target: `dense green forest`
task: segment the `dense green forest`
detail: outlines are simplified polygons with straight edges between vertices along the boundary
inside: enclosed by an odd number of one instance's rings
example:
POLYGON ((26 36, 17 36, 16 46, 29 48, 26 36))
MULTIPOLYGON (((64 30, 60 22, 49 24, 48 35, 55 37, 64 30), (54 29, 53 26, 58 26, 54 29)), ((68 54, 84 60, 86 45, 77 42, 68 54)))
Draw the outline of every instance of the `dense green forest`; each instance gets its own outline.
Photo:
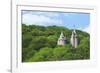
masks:
POLYGON ((46 26, 30 25, 22 24, 22 62, 32 62, 47 61, 57 61, 72 60, 80 60, 89 59, 90 57, 90 37, 88 33, 78 30, 76 30, 78 36, 79 42, 79 44, 77 48, 73 48, 70 43, 70 39, 72 32, 72 30, 65 27, 57 26, 46 26), (57 45, 57 41, 60 35, 60 34, 62 30, 65 36, 66 36, 67 40, 69 40, 67 44, 63 46, 59 46, 57 45))

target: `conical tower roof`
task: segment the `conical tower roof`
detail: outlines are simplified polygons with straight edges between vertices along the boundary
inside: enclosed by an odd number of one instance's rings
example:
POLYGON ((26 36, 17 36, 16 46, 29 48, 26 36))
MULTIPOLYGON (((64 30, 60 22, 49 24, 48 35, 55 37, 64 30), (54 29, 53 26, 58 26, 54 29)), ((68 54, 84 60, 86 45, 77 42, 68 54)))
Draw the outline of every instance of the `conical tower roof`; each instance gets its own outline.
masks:
POLYGON ((64 36, 63 32, 61 32, 60 37, 60 38, 64 38, 64 36))

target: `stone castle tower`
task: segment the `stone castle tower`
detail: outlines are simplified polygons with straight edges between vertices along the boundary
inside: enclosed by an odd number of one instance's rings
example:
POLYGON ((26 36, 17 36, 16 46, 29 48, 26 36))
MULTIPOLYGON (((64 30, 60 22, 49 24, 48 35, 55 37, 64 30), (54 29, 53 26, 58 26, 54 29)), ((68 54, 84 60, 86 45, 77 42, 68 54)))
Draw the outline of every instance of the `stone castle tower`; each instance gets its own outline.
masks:
POLYGON ((71 45, 75 48, 77 48, 78 44, 78 39, 77 34, 75 30, 75 28, 72 32, 72 33, 70 41, 71 45))
MULTIPOLYGON (((70 40, 70 44, 73 46, 71 47, 77 48, 78 44, 78 39, 77 34, 75 28, 72 32, 72 33, 70 40)), ((67 42, 67 40, 62 31, 59 38, 58 37, 57 45, 65 45, 67 42)))
POLYGON ((65 45, 67 40, 62 31, 59 38, 58 37, 57 45, 65 45))

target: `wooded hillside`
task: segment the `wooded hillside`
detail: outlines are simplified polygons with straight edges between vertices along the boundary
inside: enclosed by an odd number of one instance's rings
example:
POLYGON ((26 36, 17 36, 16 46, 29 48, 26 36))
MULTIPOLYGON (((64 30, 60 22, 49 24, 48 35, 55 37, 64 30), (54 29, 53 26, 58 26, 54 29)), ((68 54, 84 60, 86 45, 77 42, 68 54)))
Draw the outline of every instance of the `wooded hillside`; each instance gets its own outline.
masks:
POLYGON ((31 62, 46 61, 56 61, 71 60, 78 60, 89 59, 90 57, 90 37, 88 33, 78 30, 76 30, 77 36, 78 34, 79 44, 77 48, 73 48, 70 43, 70 39, 72 32, 73 31, 65 27, 57 26, 49 26, 45 27, 45 26, 32 25, 28 25, 22 24, 22 62, 31 62), (57 45, 57 41, 60 35, 60 34, 62 30, 67 39, 67 44, 63 46, 59 46, 57 45))

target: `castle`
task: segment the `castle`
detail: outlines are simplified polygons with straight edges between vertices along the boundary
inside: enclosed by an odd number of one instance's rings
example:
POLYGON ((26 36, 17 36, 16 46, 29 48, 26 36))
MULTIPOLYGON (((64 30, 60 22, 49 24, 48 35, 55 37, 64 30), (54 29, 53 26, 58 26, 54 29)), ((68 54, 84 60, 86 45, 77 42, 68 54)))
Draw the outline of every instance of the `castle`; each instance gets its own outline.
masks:
POLYGON ((61 32, 60 37, 58 39, 57 44, 60 45, 65 45, 67 41, 66 37, 64 36, 63 32, 61 32))
MULTIPOLYGON (((71 43, 72 47, 77 48, 78 44, 78 39, 77 34, 75 28, 72 32, 70 40, 70 45, 71 43)), ((59 38, 58 37, 57 45, 65 45, 68 40, 66 38, 63 33, 62 31, 59 38)))

